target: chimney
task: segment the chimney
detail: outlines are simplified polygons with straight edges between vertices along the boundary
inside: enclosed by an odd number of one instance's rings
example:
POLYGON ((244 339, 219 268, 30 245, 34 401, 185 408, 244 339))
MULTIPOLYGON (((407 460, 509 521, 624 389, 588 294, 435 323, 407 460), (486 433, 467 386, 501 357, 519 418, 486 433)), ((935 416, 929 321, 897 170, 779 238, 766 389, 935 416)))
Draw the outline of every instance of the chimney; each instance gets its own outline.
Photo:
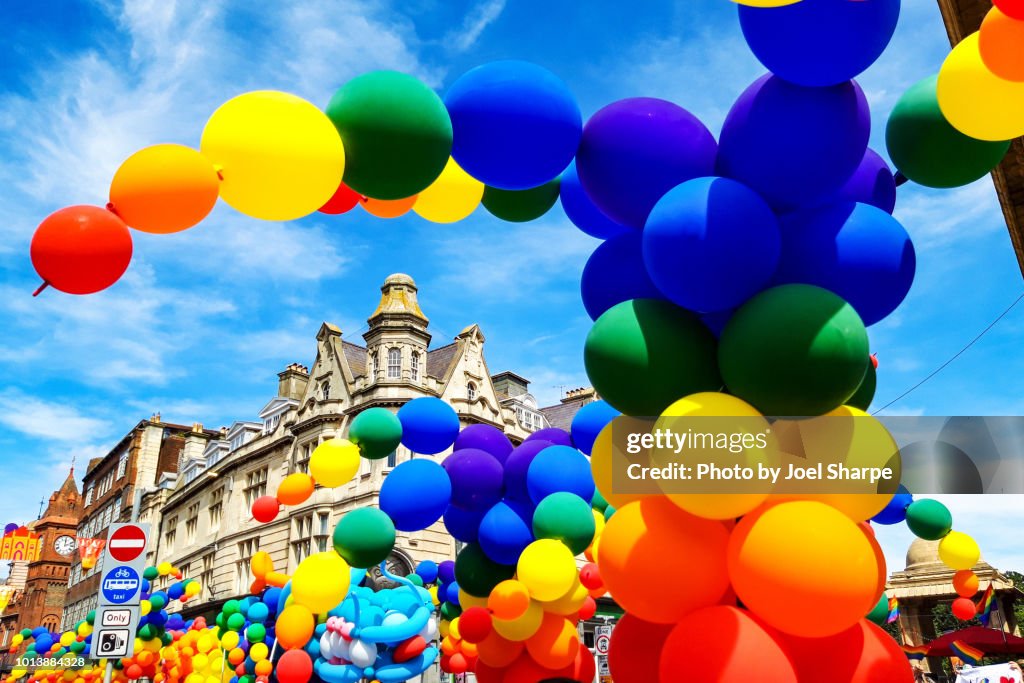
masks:
POLYGON ((152 423, 156 424, 160 424, 161 422, 161 415, 158 411, 151 416, 150 421, 152 423))
POLYGON ((203 432, 201 424, 195 423, 191 432, 185 435, 185 441, 181 455, 182 461, 193 460, 200 460, 204 452, 209 439, 203 432))
POLYGON ((296 363, 292 363, 282 372, 278 374, 279 380, 278 396, 300 400, 305 393, 309 382, 309 371, 306 366, 296 363))
POLYGON ((571 403, 578 402, 586 404, 596 399, 596 391, 590 387, 582 387, 567 391, 565 396, 561 399, 561 403, 571 403))

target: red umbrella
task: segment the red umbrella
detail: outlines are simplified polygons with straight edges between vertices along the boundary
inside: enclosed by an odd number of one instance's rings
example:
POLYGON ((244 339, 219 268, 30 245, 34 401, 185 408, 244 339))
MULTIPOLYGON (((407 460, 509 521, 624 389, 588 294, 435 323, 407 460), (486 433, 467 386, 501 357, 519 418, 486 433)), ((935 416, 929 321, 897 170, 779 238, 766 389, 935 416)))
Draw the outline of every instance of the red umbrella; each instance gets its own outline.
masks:
POLYGON ((950 645, 956 640, 981 650, 986 654, 1024 654, 1024 638, 1019 637, 1001 630, 977 626, 973 626, 946 634, 930 642, 928 656, 934 656, 947 657, 956 656, 950 645))

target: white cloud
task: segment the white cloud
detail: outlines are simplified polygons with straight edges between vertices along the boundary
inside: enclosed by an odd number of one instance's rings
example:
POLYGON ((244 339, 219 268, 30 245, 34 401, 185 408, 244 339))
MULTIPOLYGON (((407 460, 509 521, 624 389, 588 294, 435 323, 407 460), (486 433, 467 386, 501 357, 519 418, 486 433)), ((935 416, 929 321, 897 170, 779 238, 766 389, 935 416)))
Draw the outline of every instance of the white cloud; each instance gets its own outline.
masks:
POLYGON ((499 18, 506 5, 506 0, 485 0, 475 6, 465 17, 459 29, 451 32, 445 39, 446 44, 450 44, 454 49, 460 52, 468 50, 474 46, 484 31, 499 18))
POLYGON ((83 414, 77 407, 60 402, 47 401, 37 397, 27 395, 16 389, 8 389, 0 393, 0 423, 10 429, 27 436, 47 441, 66 442, 80 442, 87 438, 108 433, 111 425, 105 420, 83 414))
POLYGON ((981 180, 961 188, 936 192, 919 189, 901 194, 894 214, 907 229, 913 240, 918 253, 929 252, 952 246, 963 241, 975 241, 981 236, 1005 231, 1005 224, 991 179, 986 176, 981 180))

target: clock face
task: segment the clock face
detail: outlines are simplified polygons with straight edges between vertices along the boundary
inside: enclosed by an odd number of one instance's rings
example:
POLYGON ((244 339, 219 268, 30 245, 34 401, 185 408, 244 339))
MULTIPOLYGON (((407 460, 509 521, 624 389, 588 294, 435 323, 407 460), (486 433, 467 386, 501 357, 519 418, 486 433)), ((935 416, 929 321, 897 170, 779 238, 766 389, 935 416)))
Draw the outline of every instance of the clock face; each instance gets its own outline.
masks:
POLYGON ((75 550, 77 545, 75 539, 70 536, 65 535, 57 538, 54 543, 54 548, 57 553, 64 556, 70 556, 75 550))

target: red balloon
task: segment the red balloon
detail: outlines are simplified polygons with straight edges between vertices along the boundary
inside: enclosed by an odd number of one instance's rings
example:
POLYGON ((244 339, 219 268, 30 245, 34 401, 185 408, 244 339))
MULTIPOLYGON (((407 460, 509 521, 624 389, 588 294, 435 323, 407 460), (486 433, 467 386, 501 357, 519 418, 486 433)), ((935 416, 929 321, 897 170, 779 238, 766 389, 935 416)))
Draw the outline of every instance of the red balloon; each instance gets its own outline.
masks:
POLYGON ((592 683, 595 677, 596 671, 596 664, 593 656, 587 648, 582 647, 578 650, 575 662, 557 673, 559 678, 574 680, 577 683, 592 683))
POLYGON ((838 680, 847 683, 873 683, 880 680, 889 683, 913 683, 913 674, 909 661, 894 639, 880 628, 864 619, 856 625, 838 634, 823 638, 803 638, 781 635, 795 665, 800 683, 833 683, 838 680), (828 652, 827 666, 822 659, 822 652, 828 652))
POLYGON ((45 283, 68 294, 88 294, 100 291, 112 285, 124 274, 130 262, 133 249, 129 228, 118 216, 100 207, 77 205, 58 210, 42 221, 36 230, 31 243, 30 252, 33 266, 45 283))
POLYGON ((469 670, 469 664, 464 654, 460 652, 456 652, 448 658, 448 672, 455 674, 462 674, 469 670))
POLYGON ((596 601, 589 595, 585 598, 583 607, 578 611, 578 620, 586 621, 592 619, 596 613, 597 607, 596 601))
POLYGON ((993 0, 995 6, 1004 14, 1014 19, 1024 21, 1024 0, 993 0))
POLYGON ((474 669, 474 673, 477 683, 504 683, 505 673, 505 669, 490 666, 483 662, 478 660, 474 669))
POLYGON ((319 210, 322 213, 333 215, 341 214, 351 210, 360 202, 361 195, 350 188, 342 182, 332 196, 319 210))
POLYGON ((617 683, 650 683, 659 681, 659 665, 665 641, 674 628, 672 624, 656 624, 644 621, 628 613, 618 621, 612 632, 608 657, 612 678, 617 683))
POLYGON ((795 667, 784 647, 780 636, 777 632, 757 620, 746 610, 734 607, 716 605, 691 612, 678 623, 665 641, 660 661, 660 681, 678 681, 698 663, 702 680, 726 682, 739 681, 756 681, 760 683, 798 683, 795 667))
POLYGON ((254 501, 252 508, 252 514, 255 519, 262 523, 267 523, 275 519, 280 509, 280 504, 276 497, 272 496, 263 496, 254 501))
POLYGON ((139 679, 142 675, 142 668, 137 664, 133 664, 125 669, 125 673, 128 678, 132 680, 139 679))
POLYGON ((476 644, 482 642, 492 632, 492 620, 490 612, 486 608, 480 607, 471 607, 462 613, 459 618, 459 633, 462 639, 470 643, 476 644))
POLYGON ((312 662, 308 654, 303 649, 287 650, 281 657, 275 668, 275 672, 280 683, 307 683, 313 672, 312 662))
POLYGON ((394 648, 393 656, 393 660, 398 663, 404 662, 408 661, 422 653, 426 647, 426 642, 422 636, 417 635, 401 643, 394 648))
POLYGON ((977 613, 976 606, 970 598, 960 597, 953 601, 951 608, 952 614, 957 618, 964 621, 968 621, 974 618, 977 613))
POLYGON ((603 582, 598 565, 592 562, 583 566, 580 571, 579 579, 582 585, 589 590, 595 590, 603 587, 603 582))
POLYGON ((510 665, 505 674, 504 683, 536 683, 550 679, 554 679, 558 678, 560 674, 558 670, 554 670, 543 667, 536 662, 527 654, 523 653, 517 660, 510 665))

